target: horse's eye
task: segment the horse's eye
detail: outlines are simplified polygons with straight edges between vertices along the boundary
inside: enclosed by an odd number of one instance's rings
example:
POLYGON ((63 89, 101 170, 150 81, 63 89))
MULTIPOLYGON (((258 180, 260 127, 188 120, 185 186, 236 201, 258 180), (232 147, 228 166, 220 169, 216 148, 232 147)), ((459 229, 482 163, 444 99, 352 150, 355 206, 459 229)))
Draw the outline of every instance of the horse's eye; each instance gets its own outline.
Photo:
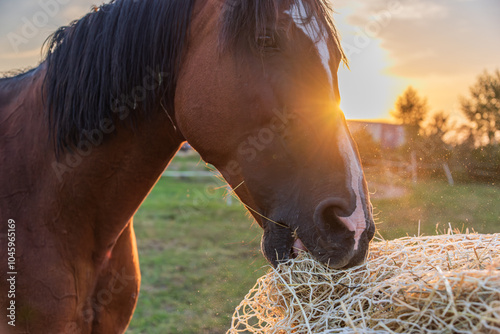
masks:
POLYGON ((279 49, 278 41, 276 37, 277 36, 269 35, 258 36, 258 46, 264 50, 274 51, 279 49))

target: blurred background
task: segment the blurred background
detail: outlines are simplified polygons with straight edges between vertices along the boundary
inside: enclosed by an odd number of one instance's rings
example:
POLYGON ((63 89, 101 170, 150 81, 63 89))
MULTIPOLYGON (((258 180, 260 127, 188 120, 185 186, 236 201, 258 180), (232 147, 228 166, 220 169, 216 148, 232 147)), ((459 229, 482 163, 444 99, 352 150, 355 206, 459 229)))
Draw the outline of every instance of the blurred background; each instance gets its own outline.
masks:
MULTIPOLYGON (((379 238, 394 238, 409 235, 467 232, 500 233, 500 2, 494 0, 334 0, 335 20, 342 37, 342 44, 349 59, 349 68, 341 67, 339 77, 342 100, 341 104, 359 148, 375 210, 379 238)), ((233 309, 267 268, 259 250, 261 231, 231 194, 212 166, 207 166, 187 144, 178 154, 136 215, 135 222, 143 279, 139 303, 128 333, 223 333, 228 329, 233 309)), ((87 13, 97 3, 91 0, 1 0, 0 5, 0 72, 9 73, 36 66, 42 58, 41 47, 45 39, 56 29, 87 13)))

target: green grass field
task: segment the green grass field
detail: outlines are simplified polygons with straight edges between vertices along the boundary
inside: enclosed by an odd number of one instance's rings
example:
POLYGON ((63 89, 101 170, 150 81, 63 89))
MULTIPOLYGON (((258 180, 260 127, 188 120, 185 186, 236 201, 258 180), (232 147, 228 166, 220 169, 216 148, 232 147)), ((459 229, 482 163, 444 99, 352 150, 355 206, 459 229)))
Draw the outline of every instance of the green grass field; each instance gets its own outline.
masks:
MULTIPOLYGON (((225 333, 230 324, 232 313, 235 307, 266 269, 266 264, 259 251, 261 231, 259 226, 252 222, 242 206, 233 200, 231 207, 227 205, 225 196, 227 192, 223 182, 216 178, 178 179, 162 178, 143 204, 135 218, 135 226, 140 256, 142 279, 141 291, 137 308, 127 334, 208 333, 225 333)), ((373 199, 378 227, 384 237, 391 238, 417 234, 418 221, 421 220, 421 234, 435 234, 437 223, 439 231, 445 230, 450 222, 453 228, 464 229, 468 227, 482 233, 500 232, 500 186, 477 184, 467 184, 451 187, 442 181, 424 181, 410 188, 405 196, 394 199, 373 199)), ((176 157, 169 170, 188 170, 205 168, 197 156, 176 157)), ((373 180, 376 176, 370 175, 369 180, 373 180)))

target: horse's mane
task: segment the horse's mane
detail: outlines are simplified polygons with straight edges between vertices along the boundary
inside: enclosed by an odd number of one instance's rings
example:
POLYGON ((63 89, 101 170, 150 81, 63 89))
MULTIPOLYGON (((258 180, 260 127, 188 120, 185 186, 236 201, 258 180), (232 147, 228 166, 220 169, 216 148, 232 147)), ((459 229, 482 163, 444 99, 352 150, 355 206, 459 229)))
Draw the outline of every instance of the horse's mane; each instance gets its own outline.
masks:
POLYGON ((342 61, 347 64, 347 59, 344 52, 341 47, 339 34, 335 27, 332 16, 333 11, 329 3, 330 0, 226 0, 225 5, 226 9, 223 17, 222 38, 222 47, 232 45, 244 35, 249 41, 251 46, 256 46, 258 37, 264 35, 269 28, 276 28, 280 14, 280 9, 285 5, 292 5, 301 2, 305 6, 306 14, 305 21, 315 18, 320 24, 321 29, 326 29, 325 33, 330 34, 340 50, 342 61))
POLYGON ((90 131, 99 128, 99 124, 106 118, 112 120, 117 119, 116 110, 119 103, 127 104, 131 113, 127 118, 132 122, 142 113, 162 106, 172 113, 178 71, 189 28, 194 0, 112 0, 112 2, 97 8, 79 20, 72 22, 69 26, 61 27, 46 41, 47 53, 45 61, 47 65, 47 72, 44 82, 44 90, 46 94, 46 106, 50 127, 51 136, 58 150, 77 145, 84 131, 90 131), (149 87, 156 78, 158 83, 153 89, 146 87, 145 80, 149 80, 149 87))
MULTIPOLYGON (((84 132, 98 129, 104 119, 117 120, 116 108, 126 108, 131 112, 126 121, 134 122, 139 116, 147 116, 147 111, 164 109, 172 116, 174 112, 174 98, 178 73, 190 25, 192 10, 196 0, 112 0, 111 2, 93 10, 89 14, 67 26, 60 28, 46 40, 47 53, 43 63, 48 67, 44 82, 45 102, 51 137, 59 151, 78 144, 84 132), (158 75, 160 84, 154 89, 145 88, 144 80, 151 79, 152 74, 158 75)), ((222 20, 221 45, 228 45, 244 36, 253 40, 278 21, 279 9, 283 4, 297 2, 301 0, 224 0, 225 11, 222 20)), ((341 50, 338 36, 331 17, 331 10, 326 0, 303 0, 309 18, 315 17, 333 37, 341 50)))

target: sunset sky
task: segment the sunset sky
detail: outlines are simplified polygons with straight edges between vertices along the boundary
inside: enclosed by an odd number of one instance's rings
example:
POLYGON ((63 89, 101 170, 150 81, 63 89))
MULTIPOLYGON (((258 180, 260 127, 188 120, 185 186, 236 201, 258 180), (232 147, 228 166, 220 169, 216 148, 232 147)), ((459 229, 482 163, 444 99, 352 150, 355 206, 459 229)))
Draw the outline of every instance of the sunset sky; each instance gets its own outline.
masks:
MULTIPOLYGON (((333 0, 334 18, 342 37, 342 43, 350 61, 350 70, 341 67, 339 75, 343 109, 348 119, 376 119, 387 118, 396 99, 408 85, 414 86, 421 95, 427 97, 432 111, 442 110, 457 115, 459 96, 466 94, 478 75, 485 69, 491 71, 500 67, 500 0, 333 0)), ((89 11, 91 5, 101 3, 90 0, 1 0, 0 5, 0 71, 31 67, 39 63, 41 46, 46 37, 58 27, 80 17, 89 11), (26 28, 27 22, 38 23, 34 30, 26 28), (42 4, 56 3, 58 8, 42 4), (24 38, 13 41, 15 35, 24 38)))

